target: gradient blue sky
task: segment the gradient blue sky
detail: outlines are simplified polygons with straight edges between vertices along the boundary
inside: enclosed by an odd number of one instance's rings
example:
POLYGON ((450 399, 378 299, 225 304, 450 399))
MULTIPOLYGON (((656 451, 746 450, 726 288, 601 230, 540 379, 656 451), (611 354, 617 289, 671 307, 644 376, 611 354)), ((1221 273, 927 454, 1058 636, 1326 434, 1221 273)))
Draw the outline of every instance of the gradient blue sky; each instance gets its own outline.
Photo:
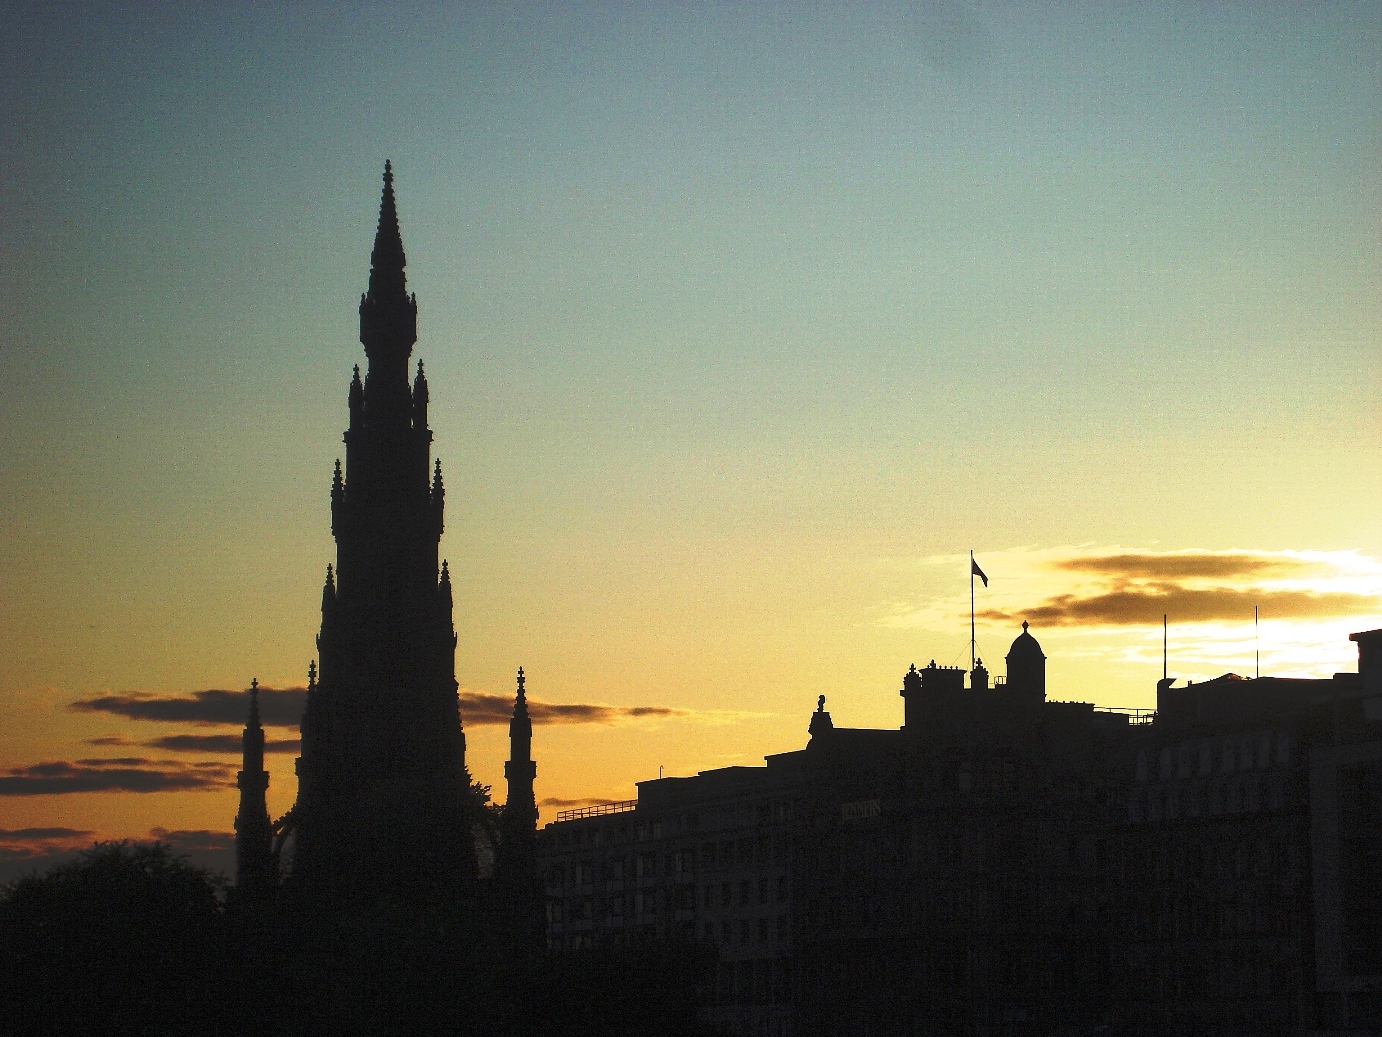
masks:
MULTIPOLYGON (((457 576, 462 687, 506 693, 521 663, 537 698, 674 705, 718 720, 540 729, 547 796, 622 795, 661 763, 680 773, 799 745, 817 693, 830 692, 838 723, 900 723, 896 686, 909 661, 968 661, 966 551, 976 549, 1014 610, 1066 591, 1046 559, 1099 550, 1326 552, 1336 579, 1363 573, 1382 594, 1377 350, 1382 336, 1382 4, 561 5, 6 5, 0 15, 0 687, 20 716, 4 764, 70 758, 93 733, 61 704, 106 689, 166 694, 304 679, 330 540, 326 497, 341 430, 384 158, 392 158, 449 505, 444 549, 457 576)), ((1096 626, 1048 636, 1056 696, 1148 706, 1159 664, 1129 630, 1096 626)), ((0 800, 0 825, 77 812, 98 832, 230 818, 222 796, 0 800)), ((1292 673, 1346 667, 1345 630, 1379 623, 1356 609, 1315 641, 1293 629, 1292 673)), ((472 734, 476 774, 499 779, 498 728, 472 734)), ((980 650, 1000 657, 1016 620, 980 627, 980 650)), ((1244 667, 1209 651, 1196 673, 1244 667)), ((282 764, 273 788, 291 801, 291 765, 282 764)))

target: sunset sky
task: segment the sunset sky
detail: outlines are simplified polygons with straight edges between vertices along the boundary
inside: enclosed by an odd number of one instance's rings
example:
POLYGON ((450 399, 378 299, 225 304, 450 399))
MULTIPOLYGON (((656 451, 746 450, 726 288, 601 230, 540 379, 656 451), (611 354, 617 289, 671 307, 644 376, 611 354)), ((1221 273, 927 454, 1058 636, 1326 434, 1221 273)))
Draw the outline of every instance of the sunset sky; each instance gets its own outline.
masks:
POLYGON ((520 664, 534 700, 540 810, 634 795, 636 780, 742 763, 805 744, 808 715, 823 692, 838 726, 898 726, 907 665, 969 663, 969 550, 992 579, 977 591, 978 650, 995 673, 1025 618, 1046 649, 1049 697, 1151 707, 1168 613, 1171 673, 1193 679, 1254 670, 1253 605, 1259 605, 1262 673, 1322 676, 1357 665, 1348 632, 1381 626, 1382 4, 559 4, 422 5, 6 5, 0 8, 0 842, 0 875, 97 838, 162 836, 195 853, 222 849, 235 812, 238 733, 251 676, 267 686, 272 812, 291 806, 297 719, 332 545, 327 504, 342 432, 384 160, 391 158, 449 511, 442 546, 456 584, 457 665, 473 773, 502 799, 508 704, 520 664))

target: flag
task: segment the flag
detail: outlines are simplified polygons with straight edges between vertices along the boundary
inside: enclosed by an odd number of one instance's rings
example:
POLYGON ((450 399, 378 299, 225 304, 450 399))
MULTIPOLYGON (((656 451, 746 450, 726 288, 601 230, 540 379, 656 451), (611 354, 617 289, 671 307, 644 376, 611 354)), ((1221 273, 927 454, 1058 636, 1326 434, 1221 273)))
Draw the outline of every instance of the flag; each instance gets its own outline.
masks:
POLYGON ((971 575, 980 577, 985 587, 988 587, 988 578, 971 555, 971 575))

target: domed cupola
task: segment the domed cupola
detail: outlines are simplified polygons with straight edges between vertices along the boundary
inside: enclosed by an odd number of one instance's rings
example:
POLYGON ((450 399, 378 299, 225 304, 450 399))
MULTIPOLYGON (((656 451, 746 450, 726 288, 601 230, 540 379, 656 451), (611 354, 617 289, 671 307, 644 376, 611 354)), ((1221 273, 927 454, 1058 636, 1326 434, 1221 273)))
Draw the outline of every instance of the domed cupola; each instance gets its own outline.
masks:
POLYGON ((1023 621, 1023 631, 1014 641, 1006 658, 1007 668, 1006 686, 1009 692, 1015 694, 1025 700, 1040 702, 1045 700, 1045 656, 1038 641, 1028 631, 1028 623, 1023 621))

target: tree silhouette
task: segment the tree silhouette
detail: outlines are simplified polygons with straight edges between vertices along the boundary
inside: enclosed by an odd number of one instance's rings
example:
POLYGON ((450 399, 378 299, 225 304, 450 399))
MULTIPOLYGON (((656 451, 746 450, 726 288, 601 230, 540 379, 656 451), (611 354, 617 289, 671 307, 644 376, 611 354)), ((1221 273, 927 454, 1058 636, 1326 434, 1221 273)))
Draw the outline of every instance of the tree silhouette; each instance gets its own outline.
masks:
POLYGON ((11 1034, 186 1032, 206 1028, 213 1008, 223 917, 224 881, 176 856, 166 844, 98 843, 72 862, 19 879, 0 894, 0 982, 5 1002, 0 1025, 11 1034))

